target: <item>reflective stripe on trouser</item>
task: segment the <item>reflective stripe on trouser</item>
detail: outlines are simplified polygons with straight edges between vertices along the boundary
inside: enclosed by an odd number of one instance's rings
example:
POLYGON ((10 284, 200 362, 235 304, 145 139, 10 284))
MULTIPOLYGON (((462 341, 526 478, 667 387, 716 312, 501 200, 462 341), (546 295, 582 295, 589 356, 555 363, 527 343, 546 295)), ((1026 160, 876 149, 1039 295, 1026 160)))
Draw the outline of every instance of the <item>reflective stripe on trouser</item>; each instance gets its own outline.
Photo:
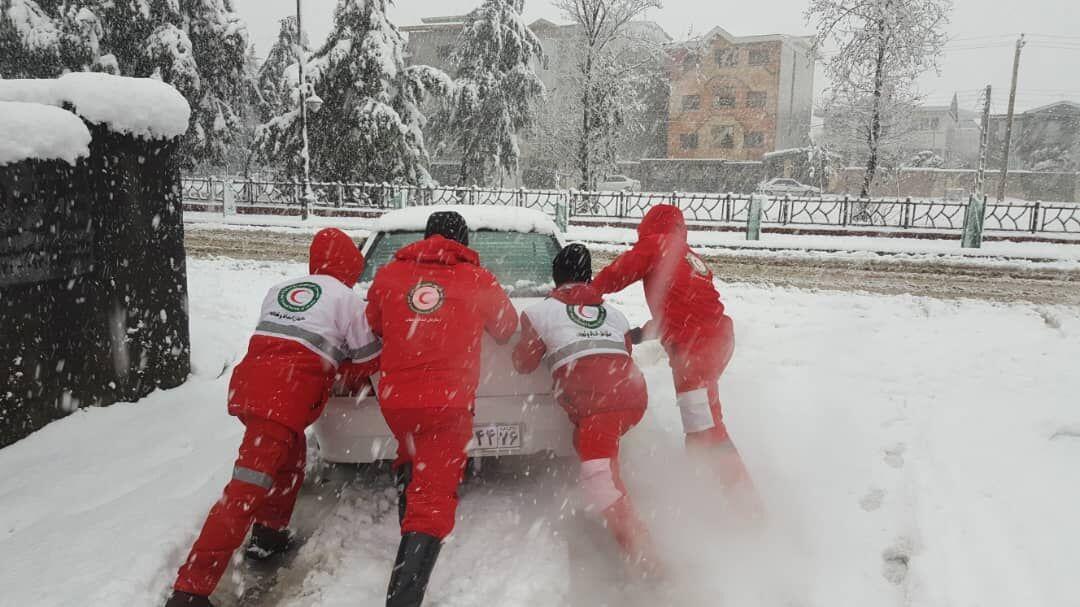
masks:
POLYGON ((587 510, 597 512, 604 512, 626 494, 617 480, 616 464, 614 459, 608 458, 582 461, 580 475, 580 486, 584 494, 587 510))
POLYGON ((401 532, 418 532, 444 539, 454 528, 458 498, 457 490, 462 479, 467 459, 466 448, 472 437, 472 413, 466 409, 442 408, 409 408, 405 409, 383 409, 384 418, 397 439, 399 444, 396 466, 412 463, 412 475, 406 490, 406 510, 401 526, 401 532))
POLYGON ((708 388, 701 388, 687 392, 677 394, 677 404, 680 410, 685 433, 701 432, 712 428, 716 426, 710 401, 708 388))
POLYGON ((287 526, 303 479, 306 447, 303 435, 297 435, 287 428, 270 421, 252 420, 247 424, 232 478, 225 488, 223 496, 213 505, 185 563, 180 567, 174 589, 205 597, 211 594, 225 571, 233 553, 242 543, 253 521, 277 529, 287 526))

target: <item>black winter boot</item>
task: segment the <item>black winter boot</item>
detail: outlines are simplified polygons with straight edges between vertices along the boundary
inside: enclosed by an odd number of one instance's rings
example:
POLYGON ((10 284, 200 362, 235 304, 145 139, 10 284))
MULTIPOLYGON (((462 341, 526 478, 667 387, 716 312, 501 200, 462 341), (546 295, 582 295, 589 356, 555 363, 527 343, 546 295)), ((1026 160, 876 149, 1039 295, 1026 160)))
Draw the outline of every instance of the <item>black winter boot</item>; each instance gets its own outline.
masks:
POLYGON ((165 607, 214 607, 206 596, 195 595, 180 591, 174 591, 172 596, 165 605, 165 607))
POLYGON ((433 569, 441 549, 442 541, 438 538, 423 533, 407 532, 402 537, 389 584, 386 607, 420 607, 433 569))
POLYGON ((246 557, 256 560, 264 560, 287 551, 291 548, 293 536, 288 529, 276 530, 257 523, 253 526, 249 544, 245 550, 246 557))
POLYGON ((412 479, 412 464, 408 463, 401 466, 394 471, 395 481, 395 485, 398 496, 399 525, 403 524, 406 512, 406 491, 412 479))

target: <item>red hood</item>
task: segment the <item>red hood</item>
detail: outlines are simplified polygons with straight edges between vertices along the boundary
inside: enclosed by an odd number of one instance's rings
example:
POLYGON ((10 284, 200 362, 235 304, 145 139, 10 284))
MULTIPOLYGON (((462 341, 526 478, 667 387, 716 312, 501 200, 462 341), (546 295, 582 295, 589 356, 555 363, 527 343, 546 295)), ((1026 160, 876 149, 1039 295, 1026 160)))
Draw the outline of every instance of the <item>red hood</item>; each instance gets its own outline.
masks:
POLYGON ((566 283, 552 291, 551 297, 562 303, 578 305, 599 305, 603 303, 603 298, 601 293, 589 284, 581 283, 566 283))
POLYGON ((355 242, 341 230, 334 228, 325 228, 316 234, 310 247, 309 256, 309 272, 313 275, 326 275, 337 279, 350 288, 354 286, 364 268, 364 259, 355 242))
POLYGON ((428 263, 437 263, 445 265, 455 265, 461 263, 467 263, 479 266, 479 256, 475 251, 457 242, 438 235, 434 235, 430 237, 406 246, 399 250, 395 255, 395 259, 403 261, 412 261, 428 263))
POLYGON ((638 226, 639 239, 650 236, 668 236, 677 238, 682 241, 686 241, 687 229, 682 212, 678 207, 664 204, 656 206, 649 210, 638 226))

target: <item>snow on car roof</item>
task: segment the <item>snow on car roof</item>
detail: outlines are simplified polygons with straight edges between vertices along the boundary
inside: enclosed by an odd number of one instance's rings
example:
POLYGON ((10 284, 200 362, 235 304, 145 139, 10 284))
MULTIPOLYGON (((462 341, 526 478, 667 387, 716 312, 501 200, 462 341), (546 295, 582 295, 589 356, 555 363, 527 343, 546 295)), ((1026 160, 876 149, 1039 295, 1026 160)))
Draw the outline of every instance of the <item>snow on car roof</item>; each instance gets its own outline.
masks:
POLYGON ((91 136, 83 121, 73 114, 56 107, 34 103, 10 102, 0 101, 0 153, 0 166, 16 163, 31 159, 44 160, 60 159, 74 165, 77 159, 87 156, 91 136))
POLYGON ((557 229, 552 219, 540 211, 515 207, 487 205, 435 205, 433 206, 419 206, 388 212, 375 221, 374 230, 383 232, 404 231, 422 231, 426 227, 427 219, 432 213, 440 211, 453 211, 462 215, 471 230, 490 230, 529 233, 555 234, 557 229))
POLYGON ((190 107, 182 95, 170 85, 150 78, 130 78, 101 73, 73 72, 52 80, 34 80, 22 79, 0 80, 0 101, 22 101, 62 107, 66 104, 72 106, 76 114, 93 124, 105 124, 111 131, 143 138, 175 138, 187 132, 190 115, 190 107))

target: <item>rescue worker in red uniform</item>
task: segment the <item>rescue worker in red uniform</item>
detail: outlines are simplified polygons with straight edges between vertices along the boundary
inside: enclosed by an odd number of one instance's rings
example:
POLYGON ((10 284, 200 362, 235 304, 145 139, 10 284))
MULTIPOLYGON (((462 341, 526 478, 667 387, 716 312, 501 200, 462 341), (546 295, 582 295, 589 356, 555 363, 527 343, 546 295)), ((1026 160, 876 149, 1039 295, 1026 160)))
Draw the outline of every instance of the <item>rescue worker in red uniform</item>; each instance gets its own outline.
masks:
POLYGON ((254 522, 247 557, 261 559, 288 550, 291 537, 287 529, 304 476, 306 454, 305 429, 321 415, 336 378, 341 377, 348 385, 357 386, 376 371, 381 345, 367 324, 364 301, 352 289, 365 263, 355 243, 344 232, 330 228, 316 234, 310 248, 309 275, 275 285, 264 298, 259 321, 245 356, 235 369, 229 385, 228 408, 246 427, 230 482, 226 485, 223 497, 211 508, 200 534, 180 570, 166 607, 206 607, 233 554, 254 522))
POLYGON ((381 377, 377 393, 384 418, 399 443, 394 467, 398 485, 402 537, 388 587, 387 607, 419 607, 444 539, 454 528, 459 486, 467 459, 466 448, 472 437, 473 406, 479 379, 482 334, 486 331, 499 343, 507 343, 517 327, 517 313, 495 277, 479 265, 479 255, 468 247, 468 227, 462 215, 452 212, 434 212, 429 218, 423 240, 404 247, 377 274, 368 294, 367 317, 374 332, 382 338, 381 377))
POLYGON ((600 293, 589 284, 592 274, 590 253, 584 245, 572 244, 562 249, 553 260, 553 277, 556 287, 548 298, 530 307, 521 314, 521 338, 513 351, 513 363, 518 373, 531 373, 544 362, 553 374, 555 396, 575 427, 574 444, 581 460, 580 485, 590 511, 600 513, 629 561, 645 576, 659 575, 661 571, 648 531, 633 505, 620 476, 618 461, 620 439, 643 418, 648 400, 645 380, 631 357, 630 324, 619 310, 604 301, 600 293))
POLYGON ((681 209, 671 205, 657 205, 648 212, 639 225, 637 243, 597 274, 592 283, 593 287, 603 294, 618 292, 634 282, 642 281, 652 320, 643 328, 632 331, 635 341, 658 336, 668 355, 688 447, 693 452, 707 454, 718 469, 720 480, 725 487, 747 489, 752 501, 756 502, 756 494, 741 458, 724 424, 717 384, 732 356, 734 347, 734 327, 717 292, 710 269, 690 248, 687 242, 687 229, 681 209))

